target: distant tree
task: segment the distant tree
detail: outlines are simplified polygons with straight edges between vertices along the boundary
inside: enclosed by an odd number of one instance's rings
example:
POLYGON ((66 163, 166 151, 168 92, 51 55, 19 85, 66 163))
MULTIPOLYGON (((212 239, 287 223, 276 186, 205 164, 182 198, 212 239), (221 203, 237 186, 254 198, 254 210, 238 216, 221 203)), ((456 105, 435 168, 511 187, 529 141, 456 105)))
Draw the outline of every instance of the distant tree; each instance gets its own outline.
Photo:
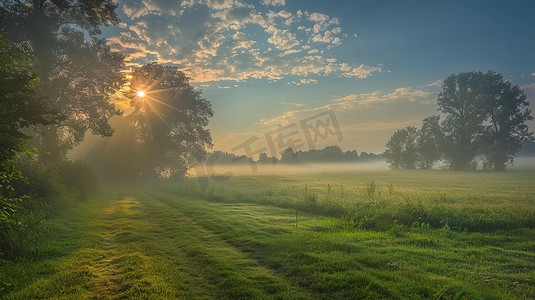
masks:
POLYGON ((362 152, 361 152, 358 158, 358 161, 360 162, 364 162, 379 161, 377 160, 384 161, 385 159, 385 158, 384 154, 380 154, 368 153, 364 151, 362 152))
POLYGON ((451 169, 462 170, 469 169, 470 163, 476 156, 480 147, 480 136, 483 130, 483 122, 486 118, 486 112, 484 108, 485 102, 485 93, 487 87, 485 83, 485 74, 481 72, 464 72, 466 73, 454 74, 448 77, 444 82, 442 90, 438 97, 437 102, 440 111, 446 115, 445 119, 442 123, 442 127, 444 134, 445 157, 449 160, 451 169))
POLYGON ((291 147, 287 147, 282 154, 280 161, 282 163, 290 164, 294 163, 298 163, 299 161, 297 153, 291 147))
POLYGON ((485 75, 485 81, 486 87, 484 100, 484 107, 487 118, 484 124, 482 139, 481 152, 485 154, 490 168, 499 171, 505 170, 506 161, 512 161, 514 157, 520 150, 523 142, 533 139, 533 132, 529 132, 529 128, 526 122, 533 119, 526 94, 516 85, 514 86, 508 81, 504 81, 502 75, 492 72, 490 72, 485 75))
POLYGON ((146 176, 160 176, 183 175, 207 154, 206 149, 212 146, 210 130, 206 129, 213 114, 210 102, 201 97, 201 93, 193 88, 185 74, 176 68, 153 63, 132 69, 132 106, 134 111, 127 117, 137 132, 138 141, 143 145, 145 156, 140 160, 141 172, 146 176), (140 97, 134 95, 138 90, 145 91, 146 97, 140 97))
POLYGON ((41 79, 41 94, 48 95, 46 102, 67 117, 59 126, 49 125, 40 127, 41 138, 38 142, 41 149, 40 156, 42 160, 57 160, 69 147, 80 142, 88 129, 96 135, 109 136, 113 133, 108 121, 111 117, 120 113, 111 102, 111 97, 122 85, 122 76, 120 72, 123 60, 122 54, 111 52, 105 41, 96 37, 101 33, 99 28, 101 24, 118 24, 119 20, 115 12, 117 5, 111 0, 34 0, 30 1, 0 1, 0 25, 12 40, 25 49, 36 59, 36 69, 41 79))
POLYGON ((346 161, 358 161, 359 157, 357 151, 355 150, 349 151, 349 150, 344 153, 343 154, 343 159, 346 161))
POLYGON ((339 146, 335 145, 330 145, 332 146, 326 146, 322 151, 321 149, 323 160, 326 161, 341 161, 342 159, 342 150, 339 146))
POLYGON ((395 132, 386 145, 386 149, 384 155, 391 169, 414 169, 418 160, 417 147, 418 129, 412 126, 408 126, 395 132))
POLYGON ((265 163, 269 162, 269 159, 267 154, 263 152, 264 153, 260 153, 259 156, 258 162, 261 163, 265 163))
POLYGON ((418 164, 421 169, 430 169, 438 159, 442 158, 444 137, 440 124, 440 116, 436 115, 428 117, 423 120, 423 123, 418 135, 417 142, 418 164))
POLYGON ((257 162, 263 164, 269 164, 267 163, 274 165, 278 162, 278 159, 275 157, 267 157, 269 156, 265 153, 260 153, 259 156, 259 158, 257 162))

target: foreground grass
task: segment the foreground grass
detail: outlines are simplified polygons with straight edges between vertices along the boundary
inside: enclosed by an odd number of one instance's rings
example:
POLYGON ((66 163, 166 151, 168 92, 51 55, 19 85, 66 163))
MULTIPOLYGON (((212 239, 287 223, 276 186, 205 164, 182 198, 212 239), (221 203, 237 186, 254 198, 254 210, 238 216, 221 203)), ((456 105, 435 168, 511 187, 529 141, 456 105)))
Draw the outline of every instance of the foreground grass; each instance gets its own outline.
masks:
POLYGON ((393 173, 371 173, 378 187, 373 198, 365 191, 371 177, 358 174, 325 174, 290 177, 235 177, 201 193, 192 186, 167 183, 157 189, 130 189, 82 204, 52 221, 53 234, 47 244, 37 245, 38 257, 0 264, 1 299, 58 298, 70 299, 87 298, 159 299, 224 298, 277 298, 281 299, 334 298, 372 299, 381 298, 432 298, 442 293, 445 299, 460 292, 491 299, 526 299, 535 294, 535 230, 522 227, 479 231, 395 225, 382 229, 363 229, 344 218, 300 211, 297 223, 294 204, 285 209, 282 196, 304 201, 302 187, 307 184, 308 193, 315 193, 318 207, 331 200, 334 206, 346 208, 347 203, 372 203, 382 196, 385 203, 395 203, 388 192, 392 183, 396 197, 410 194, 424 201, 425 195, 452 190, 446 196, 455 207, 478 205, 488 210, 506 204, 516 203, 528 206, 533 187, 526 184, 534 179, 512 174, 466 182, 466 178, 439 177, 426 181, 423 175, 411 185, 407 175, 393 173), (345 195, 336 196, 333 186, 329 195, 320 193, 329 182, 342 182, 345 195), (508 177, 516 192, 502 193, 499 185, 508 177), (494 199, 490 209, 465 195, 479 195, 480 199, 494 199))

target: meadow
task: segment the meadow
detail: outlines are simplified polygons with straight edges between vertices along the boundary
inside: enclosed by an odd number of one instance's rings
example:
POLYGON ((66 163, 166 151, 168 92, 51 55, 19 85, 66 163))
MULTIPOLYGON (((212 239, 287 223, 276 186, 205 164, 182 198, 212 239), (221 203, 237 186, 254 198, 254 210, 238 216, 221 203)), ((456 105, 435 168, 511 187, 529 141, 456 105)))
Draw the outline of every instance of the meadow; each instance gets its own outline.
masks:
POLYGON ((498 173, 431 170, 415 171, 370 171, 222 177, 163 181, 144 185, 107 187, 100 196, 79 204, 49 221, 50 237, 36 244, 34 257, 0 262, 0 297, 8 299, 49 298, 190 299, 269 299, 379 299, 529 299, 535 294, 535 173, 531 171, 511 171, 498 173))

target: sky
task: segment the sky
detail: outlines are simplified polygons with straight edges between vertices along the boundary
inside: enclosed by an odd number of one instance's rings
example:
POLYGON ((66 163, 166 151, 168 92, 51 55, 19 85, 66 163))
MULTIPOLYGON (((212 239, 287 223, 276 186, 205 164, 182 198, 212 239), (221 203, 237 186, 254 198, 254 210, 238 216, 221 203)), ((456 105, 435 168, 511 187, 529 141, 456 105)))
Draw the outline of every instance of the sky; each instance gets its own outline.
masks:
POLYGON ((423 118, 437 113, 436 100, 444 79, 450 75, 468 71, 495 71, 525 90, 532 107, 535 100, 535 1, 411 1, 353 0, 349 1, 291 0, 136 0, 119 0, 117 12, 121 20, 119 26, 103 27, 103 35, 112 49, 125 52, 128 66, 157 62, 178 67, 190 77, 191 82, 213 106, 214 116, 210 125, 215 150, 254 155, 262 151, 274 156, 290 145, 297 151, 337 144, 344 149, 380 153, 395 130, 411 125, 419 126, 423 118))

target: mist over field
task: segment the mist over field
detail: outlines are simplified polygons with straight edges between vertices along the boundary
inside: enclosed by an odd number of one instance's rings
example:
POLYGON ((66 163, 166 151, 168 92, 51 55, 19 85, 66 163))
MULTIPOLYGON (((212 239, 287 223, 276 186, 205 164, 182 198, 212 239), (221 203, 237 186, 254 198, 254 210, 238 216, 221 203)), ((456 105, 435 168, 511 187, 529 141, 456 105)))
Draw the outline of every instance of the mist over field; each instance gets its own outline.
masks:
POLYGON ((535 296, 535 59, 534 1, 256 0, 1 0, 0 5, 0 299, 412 299, 458 300, 531 299, 535 296))

